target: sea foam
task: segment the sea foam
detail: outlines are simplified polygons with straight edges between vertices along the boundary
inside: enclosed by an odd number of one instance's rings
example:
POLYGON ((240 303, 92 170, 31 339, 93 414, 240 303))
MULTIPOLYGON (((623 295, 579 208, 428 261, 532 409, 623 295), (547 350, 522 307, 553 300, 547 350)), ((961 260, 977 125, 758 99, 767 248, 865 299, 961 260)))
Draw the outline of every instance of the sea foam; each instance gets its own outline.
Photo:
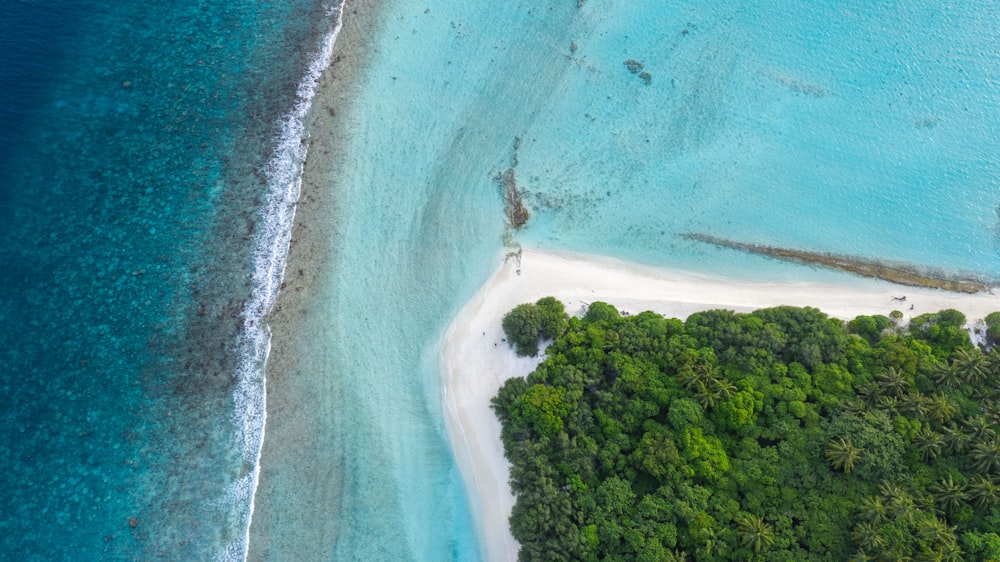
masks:
POLYGON ((229 490, 227 499, 240 513, 238 522, 243 531, 238 538, 225 546, 219 558, 226 561, 246 560, 249 547, 249 531, 254 509, 254 498, 258 484, 261 453, 266 423, 266 381, 264 369, 270 348, 270 330, 264 319, 274 305, 283 280, 294 218, 301 187, 303 166, 307 155, 305 123, 321 75, 330 64, 334 45, 342 27, 342 5, 327 8, 326 16, 335 18, 333 27, 324 37, 297 88, 294 106, 282 119, 273 154, 264 169, 268 189, 261 222, 263 226, 254 239, 253 262, 253 292, 242 313, 243 329, 238 342, 239 363, 237 372, 238 382, 234 395, 236 421, 238 428, 236 439, 245 465, 252 466, 252 470, 236 481, 229 490))

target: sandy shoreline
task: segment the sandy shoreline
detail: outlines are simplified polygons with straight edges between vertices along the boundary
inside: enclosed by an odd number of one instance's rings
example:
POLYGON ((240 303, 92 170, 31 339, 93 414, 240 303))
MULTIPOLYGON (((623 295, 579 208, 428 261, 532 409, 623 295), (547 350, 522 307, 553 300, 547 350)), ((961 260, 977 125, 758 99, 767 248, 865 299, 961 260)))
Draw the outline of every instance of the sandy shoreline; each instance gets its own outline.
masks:
POLYGON ((578 314, 592 301, 601 300, 633 314, 647 310, 682 319, 697 311, 718 308, 746 311, 778 305, 813 306, 836 318, 850 319, 863 314, 889 314, 893 309, 902 311, 907 322, 911 316, 953 307, 963 312, 971 323, 1000 308, 1000 301, 992 294, 965 295, 903 286, 876 280, 851 286, 815 283, 768 283, 705 276, 689 272, 653 268, 601 257, 564 253, 559 254, 524 250, 518 275, 515 263, 504 263, 461 311, 444 336, 441 358, 444 410, 449 436, 469 494, 487 561, 516 560, 518 547, 506 524, 514 499, 508 488, 509 468, 500 439, 500 426, 488 404, 506 377, 527 375, 537 363, 537 359, 518 358, 502 340, 501 317, 515 305, 551 295, 562 301, 570 314, 578 314), (906 295, 906 303, 894 301, 893 297, 906 295))

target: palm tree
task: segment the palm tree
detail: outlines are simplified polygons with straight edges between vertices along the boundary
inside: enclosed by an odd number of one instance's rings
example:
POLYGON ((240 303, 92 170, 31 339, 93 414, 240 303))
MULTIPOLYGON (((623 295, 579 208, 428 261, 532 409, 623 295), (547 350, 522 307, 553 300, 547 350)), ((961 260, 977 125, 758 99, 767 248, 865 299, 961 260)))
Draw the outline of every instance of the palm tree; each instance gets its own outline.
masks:
POLYGON ((710 410, 720 401, 721 397, 720 391, 716 387, 714 384, 713 385, 701 387, 695 390, 695 394, 694 398, 706 411, 710 410))
POLYGON ((875 407, 887 413, 890 417, 894 417, 897 413, 897 408, 899 401, 896 397, 887 395, 885 396, 881 396, 876 400, 875 407))
POLYGON ((1000 346, 995 346, 985 356, 987 363, 987 369, 990 381, 994 386, 1000 383, 1000 346))
POLYGON ((879 490, 882 495, 887 508, 893 519, 903 519, 912 521, 914 515, 917 510, 915 501, 911 494, 904 489, 902 485, 884 482, 879 485, 879 490))
POLYGON ((694 391, 698 387, 705 387, 710 385, 714 381, 720 378, 718 366, 711 362, 703 360, 694 360, 685 364, 678 370, 677 377, 682 386, 689 391, 694 391))
POLYGON ((954 363, 942 362, 934 369, 933 376, 935 383, 939 386, 955 389, 962 384, 962 378, 954 363))
POLYGON ((695 395, 695 399, 707 410, 712 408, 722 396, 716 388, 723 379, 718 366, 713 362, 702 360, 698 360, 683 366, 678 370, 677 377, 682 386, 687 390, 695 395))
POLYGON ((860 548, 876 552, 880 551, 885 545, 885 540, 878 525, 870 522, 863 522, 856 525, 852 531, 851 536, 854 541, 860 548))
POLYGON ((969 454, 974 469, 981 472, 990 472, 1000 466, 1000 443, 995 437, 990 439, 979 440, 973 443, 970 449, 969 454))
POLYGON ((985 440, 997 437, 995 426, 984 415, 967 418, 963 424, 964 432, 973 440, 985 440))
POLYGON ((738 534, 742 545, 751 549, 755 552, 760 552, 768 549, 774 544, 775 540, 774 532, 761 516, 757 515, 746 515, 741 517, 738 523, 738 534))
POLYGON ((950 401, 945 394, 938 392, 931 397, 927 405, 928 411, 930 418, 942 424, 946 423, 953 418, 957 411, 956 407, 950 401))
POLYGON ((986 508, 1000 502, 1000 487, 992 477, 980 474, 972 478, 967 488, 968 494, 971 501, 976 507, 982 508, 986 508))
POLYGON ((953 529, 948 527, 945 521, 935 517, 926 517, 918 524, 918 533, 921 537, 930 541, 938 545, 955 544, 955 538, 953 529))
POLYGON ((941 435, 926 427, 922 427, 914 436, 913 441, 919 451, 921 460, 926 462, 939 456, 944 446, 945 440, 941 435))
POLYGON ((882 497, 887 503, 897 498, 907 494, 907 493, 902 485, 897 483, 891 483, 884 481, 878 485, 878 490, 882 497))
POLYGON ((956 351, 952 363, 961 379, 965 382, 975 385, 985 382, 989 377, 989 361, 977 348, 973 353, 960 348, 960 350, 956 351))
POLYGON ((937 509, 934 496, 930 494, 923 494, 914 497, 914 504, 918 512, 933 512, 937 509))
POLYGON ((929 487, 929 489, 934 495, 935 502, 942 510, 947 511, 956 508, 962 504, 968 497, 965 491, 964 486, 954 481, 950 474, 936 484, 929 487))
POLYGON ((871 562, 878 559, 868 554, 863 548, 857 551, 854 555, 850 557, 848 562, 871 562))
POLYGON ((676 549, 671 551, 667 551, 665 562, 686 562, 687 558, 687 554, 683 551, 676 549))
POLYGON ((896 548, 887 550, 881 553, 880 560, 890 560, 893 562, 913 562, 913 557, 896 548))
POLYGON ((701 378, 701 373, 690 365, 683 365, 678 370, 676 377, 681 386, 687 390, 692 391, 697 385, 703 385, 701 378))
POLYGON ((979 385, 972 389, 972 394, 973 398, 981 403, 986 402, 995 402, 1000 396, 1000 389, 999 389, 991 383, 979 385))
POLYGON ((907 395, 902 399, 901 406, 902 411, 906 412, 917 418, 923 418, 928 412, 927 406, 928 398, 918 390, 907 395))
POLYGON ((952 424, 942 428, 944 441, 944 448, 945 452, 951 455, 965 451, 968 447, 971 441, 971 437, 952 424))
POLYGON ((888 519, 888 510, 882 498, 878 496, 869 496, 862 499, 860 508, 862 518, 869 522, 879 522, 888 519))
POLYGON ((984 415, 989 422, 995 426, 1000 425, 1000 401, 995 401, 992 400, 983 402, 982 408, 984 415))
POLYGON ((909 385, 906 374, 894 367, 890 367, 876 375, 875 378, 877 383, 887 395, 893 396, 899 398, 905 395, 909 385))
POLYGON ((938 544, 938 550, 941 555, 942 562, 961 562, 965 559, 964 554, 965 554, 957 543, 953 539, 951 543, 938 544))
POLYGON ((715 381, 714 390, 717 392, 721 399, 726 400, 730 399, 734 395, 739 392, 739 389, 727 379, 722 378, 715 381))
POLYGON ((856 398, 853 398, 842 401, 841 405, 842 411, 849 414, 859 415, 868 411, 869 407, 864 401, 856 398))
POLYGON ((851 440, 838 437, 830 442, 827 447, 824 456, 835 470, 841 470, 846 473, 850 473, 860 459, 862 454, 863 450, 854 446, 851 440))
POLYGON ((883 388, 874 381, 871 381, 861 386, 857 390, 857 396, 867 404, 874 405, 880 397, 885 395, 883 388))

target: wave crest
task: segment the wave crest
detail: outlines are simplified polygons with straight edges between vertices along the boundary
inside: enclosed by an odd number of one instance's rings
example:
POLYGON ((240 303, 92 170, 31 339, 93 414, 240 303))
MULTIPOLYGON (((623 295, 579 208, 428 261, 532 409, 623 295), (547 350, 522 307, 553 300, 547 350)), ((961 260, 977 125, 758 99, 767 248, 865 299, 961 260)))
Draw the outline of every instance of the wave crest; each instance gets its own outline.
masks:
POLYGON ((242 311, 243 327, 238 343, 239 362, 237 372, 238 383, 234 395, 236 421, 238 429, 237 442, 245 465, 253 469, 235 482, 227 495, 229 500, 241 513, 239 522, 244 530, 239 538, 225 546, 220 558, 227 561, 246 560, 249 547, 249 533, 260 469, 260 459, 266 424, 266 383, 264 369, 270 349, 271 332, 264 319, 275 304, 284 276, 293 222, 301 188, 303 166, 307 155, 305 120, 309 113, 319 80, 331 61, 334 46, 342 26, 343 5, 327 7, 325 16, 335 16, 333 28, 326 34, 297 87, 295 105, 280 121, 280 129, 272 156, 263 169, 267 182, 267 191, 260 228, 255 236, 252 258, 252 294, 242 311))

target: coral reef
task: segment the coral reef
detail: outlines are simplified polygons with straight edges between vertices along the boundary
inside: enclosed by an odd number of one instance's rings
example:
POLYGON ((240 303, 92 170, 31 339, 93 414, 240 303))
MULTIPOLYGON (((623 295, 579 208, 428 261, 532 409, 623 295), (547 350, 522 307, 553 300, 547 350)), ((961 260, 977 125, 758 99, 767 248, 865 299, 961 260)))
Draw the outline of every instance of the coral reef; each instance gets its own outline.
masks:
POLYGON ((685 238, 722 247, 804 264, 818 266, 884 280, 904 285, 933 288, 962 293, 977 293, 989 290, 993 284, 970 274, 961 274, 944 272, 905 263, 874 260, 848 255, 792 249, 735 241, 703 233, 689 232, 681 235, 685 238))

